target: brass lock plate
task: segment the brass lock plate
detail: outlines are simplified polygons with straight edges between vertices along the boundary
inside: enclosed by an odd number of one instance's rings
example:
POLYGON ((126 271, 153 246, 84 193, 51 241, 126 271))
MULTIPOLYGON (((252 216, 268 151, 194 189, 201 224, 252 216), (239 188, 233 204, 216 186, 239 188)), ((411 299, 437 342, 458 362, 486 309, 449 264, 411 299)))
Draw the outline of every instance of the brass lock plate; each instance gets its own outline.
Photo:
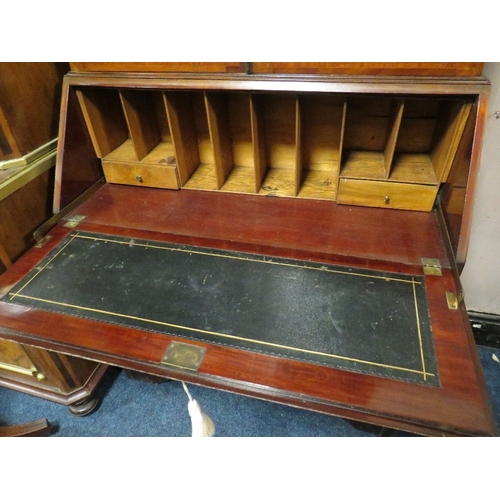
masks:
POLYGON ((198 346, 173 341, 167 349, 161 361, 161 364, 168 365, 176 368, 185 369, 193 371, 198 371, 204 356, 206 349, 198 346))

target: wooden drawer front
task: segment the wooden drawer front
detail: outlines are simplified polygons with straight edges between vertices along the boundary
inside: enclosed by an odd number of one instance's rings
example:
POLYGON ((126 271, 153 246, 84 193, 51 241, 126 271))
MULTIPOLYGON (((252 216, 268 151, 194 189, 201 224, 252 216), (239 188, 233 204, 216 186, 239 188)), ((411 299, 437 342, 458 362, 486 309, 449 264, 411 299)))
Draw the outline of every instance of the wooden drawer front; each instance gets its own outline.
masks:
POLYGON ((439 186, 434 186, 377 181, 344 179, 340 179, 337 202, 343 204, 360 205, 374 207, 403 209, 410 210, 429 211, 432 209, 439 186))
POLYGON ((151 72, 155 73, 160 72, 180 72, 197 73, 212 72, 225 73, 246 72, 247 63, 241 62, 70 62, 70 69, 75 72, 151 72))
POLYGON ((113 183, 162 188, 176 189, 180 188, 179 184, 176 167, 170 166, 142 165, 140 164, 103 161, 103 168, 107 182, 113 183))
POLYGON ((483 69, 484 63, 476 62, 392 62, 388 63, 384 62, 252 62, 252 69, 254 73, 316 74, 343 75, 381 75, 404 76, 480 76, 483 69))

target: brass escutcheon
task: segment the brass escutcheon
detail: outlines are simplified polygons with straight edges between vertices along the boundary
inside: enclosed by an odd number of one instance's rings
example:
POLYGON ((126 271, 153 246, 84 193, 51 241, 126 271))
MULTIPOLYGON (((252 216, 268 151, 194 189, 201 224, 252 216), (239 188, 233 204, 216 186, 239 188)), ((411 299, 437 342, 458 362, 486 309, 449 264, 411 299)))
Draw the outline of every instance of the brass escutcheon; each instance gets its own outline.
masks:
POLYGON ((197 346, 173 341, 169 346, 160 363, 178 368, 179 368, 197 371, 201 363, 207 348, 202 348, 197 346))

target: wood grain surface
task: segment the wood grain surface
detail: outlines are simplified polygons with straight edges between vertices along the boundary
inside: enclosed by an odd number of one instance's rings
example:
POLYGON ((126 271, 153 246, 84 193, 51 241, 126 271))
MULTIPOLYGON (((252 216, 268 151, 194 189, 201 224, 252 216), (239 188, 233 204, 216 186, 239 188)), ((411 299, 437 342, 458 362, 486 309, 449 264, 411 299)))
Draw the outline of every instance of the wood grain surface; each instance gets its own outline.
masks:
MULTIPOLYGON (((446 291, 456 291, 453 271, 446 269, 446 256, 440 254, 445 265, 442 277, 425 277, 441 384, 441 388, 433 388, 312 365, 307 363, 192 341, 209 348, 198 373, 187 373, 159 365, 161 358, 174 337, 12 305, 4 302, 0 303, 1 331, 3 337, 27 340, 40 346, 162 376, 176 378, 342 416, 349 416, 367 422, 384 422, 390 426, 430 434, 496 434, 477 354, 471 349, 469 328, 460 311, 449 310, 444 299, 446 291)), ((405 238, 411 238, 409 227, 416 223, 422 224, 419 234, 427 254, 431 248, 444 252, 436 218, 433 213, 419 213, 415 219, 412 212, 382 211, 389 214, 400 214, 400 222, 369 214, 376 211, 364 207, 329 236, 320 227, 335 227, 346 213, 345 206, 332 216, 328 202, 296 200, 296 207, 288 201, 250 196, 182 191, 170 192, 154 190, 147 198, 130 197, 135 190, 131 187, 105 185, 79 209, 78 214, 87 216, 79 227, 83 230, 136 237, 246 251, 349 265, 363 266, 402 272, 420 272, 414 246, 405 238), (362 232, 366 241, 375 240, 374 247, 351 252, 359 243, 362 232), (308 208, 315 205, 315 231, 312 231, 308 208), (385 242, 380 237, 384 230, 392 236, 385 242), (402 249, 402 245, 413 252, 412 258, 402 249), (348 233, 339 242, 337 238, 346 229, 348 233), (398 263, 395 257, 398 252, 404 263, 398 263), (272 236, 279 227, 281 234, 272 236)), ((0 290, 4 293, 71 232, 60 225, 52 233, 52 238, 42 249, 34 249, 10 268, 0 281, 0 290)))

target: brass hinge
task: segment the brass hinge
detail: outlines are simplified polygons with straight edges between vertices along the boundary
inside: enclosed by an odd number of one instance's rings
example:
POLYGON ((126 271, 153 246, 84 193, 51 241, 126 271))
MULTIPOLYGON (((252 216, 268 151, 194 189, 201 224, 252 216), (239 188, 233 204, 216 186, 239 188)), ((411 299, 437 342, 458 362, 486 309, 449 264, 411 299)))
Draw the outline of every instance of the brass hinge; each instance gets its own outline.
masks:
POLYGON ((427 275, 442 276, 441 265, 439 259, 422 258, 421 261, 423 268, 424 274, 427 275))
POLYGON ((58 212, 38 228, 33 234, 35 240, 38 244, 48 232, 59 223, 62 219, 73 211, 85 201, 101 187, 105 181, 103 177, 90 188, 58 212))
MULTIPOLYGON (((36 231, 33 234, 36 242, 35 247, 40 248, 44 246, 51 237, 50 235, 45 234, 45 224, 36 231)), ((63 220, 65 220, 64 227, 72 229, 76 227, 86 216, 76 215, 63 220)), ((50 225, 54 224, 54 226, 61 217, 58 217, 62 214, 57 214, 46 223, 48 230, 50 229, 50 225)))
POLYGON ((51 238, 51 236, 50 235, 46 235, 35 244, 35 247, 38 248, 42 248, 51 238))
POLYGON ((86 217, 84 216, 79 215, 75 215, 70 218, 64 220, 67 222, 65 222, 64 227, 69 228, 74 228, 86 217))
POLYGON ((462 291, 458 293, 458 295, 452 292, 447 291, 446 294, 446 298, 449 310, 458 310, 460 304, 463 300, 463 293, 462 291))

